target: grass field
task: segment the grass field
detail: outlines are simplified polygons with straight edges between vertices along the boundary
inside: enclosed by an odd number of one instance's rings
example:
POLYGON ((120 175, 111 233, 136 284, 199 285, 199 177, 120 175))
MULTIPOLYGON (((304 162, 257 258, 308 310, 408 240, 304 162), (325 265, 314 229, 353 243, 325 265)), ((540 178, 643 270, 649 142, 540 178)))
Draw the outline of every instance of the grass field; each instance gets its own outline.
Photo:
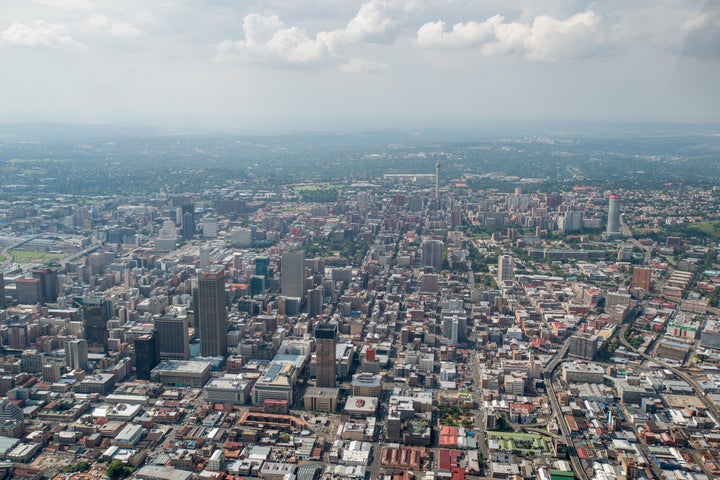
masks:
POLYGON ((38 263, 47 264, 66 256, 66 254, 60 253, 50 253, 42 251, 30 251, 15 249, 7 251, 12 255, 14 263, 38 263))

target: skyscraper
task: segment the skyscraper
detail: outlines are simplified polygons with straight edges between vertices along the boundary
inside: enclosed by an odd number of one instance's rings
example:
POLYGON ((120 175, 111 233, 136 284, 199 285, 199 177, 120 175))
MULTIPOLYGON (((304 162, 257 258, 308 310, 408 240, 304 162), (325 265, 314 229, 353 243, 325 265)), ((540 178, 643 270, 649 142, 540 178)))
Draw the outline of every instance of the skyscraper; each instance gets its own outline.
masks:
POLYGON ((225 356, 227 352, 227 316, 225 292, 225 270, 220 266, 214 266, 198 272, 198 300, 195 313, 197 317, 200 341, 200 355, 205 356, 225 356))
POLYGON ((195 232, 195 212, 193 204, 186 204, 181 206, 180 210, 181 218, 178 220, 181 225, 181 232, 184 239, 190 239, 194 236, 195 232))
POLYGON ((5 287, 4 276, 3 272, 0 272, 0 308, 5 308, 7 302, 6 297, 5 287))
POLYGON ((32 273, 33 278, 38 279, 40 284, 41 303, 52 302, 56 302, 58 295, 58 281, 57 270, 48 268, 34 270, 32 273))
POLYGON ((620 233, 620 224, 621 202, 621 196, 612 193, 609 197, 609 205, 607 225, 606 233, 611 234, 616 234, 620 233))
POLYGON ((161 360, 186 360, 190 358, 189 343, 189 338, 187 324, 187 317, 181 317, 165 315, 163 316, 158 316, 154 318, 154 325, 157 332, 158 340, 158 349, 161 360))
POLYGON ((337 325, 334 323, 318 323, 315 327, 316 361, 317 368, 316 379, 316 386, 321 387, 336 387, 336 363, 335 356, 337 332, 337 325))
POLYGON ((84 370, 87 368, 88 352, 88 345, 86 339, 75 339, 65 341, 65 353, 67 366, 72 370, 84 370))
POLYGON ((143 380, 151 380, 151 370, 160 363, 159 350, 159 338, 156 331, 152 333, 141 335, 134 339, 135 360, 136 378, 143 380))
POLYGON ((108 335, 107 322, 112 316, 112 300, 99 296, 86 296, 74 299, 74 305, 82 308, 82 313, 84 325, 85 337, 89 345, 105 346, 108 335))
POLYGON ((281 259, 281 291, 283 296, 290 297, 297 297, 301 299, 301 305, 304 301, 305 297, 305 256, 304 251, 298 251, 283 253, 281 259))
POLYGON ((639 267, 635 267, 633 270, 632 283, 632 288, 641 288, 648 292, 649 292, 651 287, 652 273, 652 269, 639 267))
POLYGON ((421 260, 423 266, 431 266, 438 270, 442 267, 442 263, 444 244, 445 243, 440 240, 429 239, 422 242, 421 247, 421 260))
POLYGON ((513 258, 508 255, 503 255, 499 258, 498 262, 497 283, 501 285, 505 282, 514 280, 514 269, 513 258))

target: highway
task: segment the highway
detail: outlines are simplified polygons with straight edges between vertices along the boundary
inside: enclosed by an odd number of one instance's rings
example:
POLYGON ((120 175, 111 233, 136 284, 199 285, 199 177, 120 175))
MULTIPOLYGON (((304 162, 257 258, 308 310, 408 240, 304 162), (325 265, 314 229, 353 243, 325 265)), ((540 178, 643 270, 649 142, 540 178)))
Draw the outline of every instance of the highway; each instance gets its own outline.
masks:
POLYGON ((568 456, 574 472, 580 480, 590 480, 578 456, 574 441, 568 425, 562 412, 561 407, 557 399, 557 395, 553 381, 554 372, 563 359, 569 348, 571 336, 568 336, 563 345, 555 357, 545 368, 543 372, 547 393, 553 413, 560 429, 561 435, 560 437, 568 447, 568 456))
POLYGON ((5 258, 4 263, 13 263, 13 258, 9 251, 13 249, 17 248, 27 243, 40 237, 42 235, 35 235, 30 237, 20 239, 19 241, 15 243, 10 245, 2 250, 2 254, 5 258))

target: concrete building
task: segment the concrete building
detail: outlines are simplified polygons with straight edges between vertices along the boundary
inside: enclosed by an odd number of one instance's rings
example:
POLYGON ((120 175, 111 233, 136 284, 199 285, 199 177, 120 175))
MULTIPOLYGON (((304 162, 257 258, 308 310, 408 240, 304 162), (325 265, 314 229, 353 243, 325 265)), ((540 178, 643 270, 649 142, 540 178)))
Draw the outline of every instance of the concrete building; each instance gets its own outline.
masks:
POLYGON ((336 411, 339 397, 339 389, 335 388, 312 387, 308 387, 303 398, 304 406, 306 410, 330 413, 334 413, 336 411))
POLYGON ((608 234, 619 234, 620 232, 621 196, 614 194, 609 195, 609 203, 608 218, 606 232, 608 234))
POLYGON ((305 284, 305 256, 304 251, 298 251, 294 252, 286 252, 281 255, 281 292, 283 296, 301 298, 301 304, 304 303, 306 291, 305 284))
POLYGON ((562 377, 565 382, 572 383, 603 383, 605 372, 602 366, 584 362, 574 361, 576 362, 564 362, 562 365, 562 377))
POLYGON ((501 286, 506 282, 512 282, 514 279, 514 261, 512 257, 508 255, 502 255, 498 260, 497 283, 501 286))
POLYGON ((227 313, 225 291, 225 269, 219 266, 213 266, 206 270, 199 271, 197 278, 198 283, 197 292, 198 303, 196 307, 197 323, 199 332, 201 355, 207 357, 227 355, 227 313))
POLYGON ((161 360, 188 360, 190 357, 189 342, 189 336, 187 324, 188 319, 187 316, 169 315, 161 315, 153 317, 153 321, 158 337, 158 349, 161 360))
POLYGON ((651 287, 652 269, 646 268, 636 267, 633 269, 632 284, 631 284, 633 288, 641 288, 649 293, 651 287))
POLYGON ((242 405, 246 404, 250 398, 250 394, 253 383, 253 379, 247 377, 243 374, 227 374, 221 377, 212 379, 203 387, 203 392, 208 402, 242 405))
POLYGON ((205 385, 210 378, 211 374, 211 363, 202 361, 189 361, 170 360, 161 363, 152 370, 152 377, 154 381, 158 381, 169 386, 180 386, 201 387, 205 385))
POLYGON ((428 239, 430 240, 424 240, 421 245, 421 258, 422 266, 430 266, 437 270, 441 269, 443 256, 444 242, 440 240, 428 239))
POLYGON ((295 396, 293 391, 294 385, 295 367, 289 364, 271 363, 267 369, 254 385, 252 389, 252 401, 253 405, 262 405, 266 399, 285 400, 291 405, 295 396))
POLYGON ((41 296, 40 280, 33 278, 22 278, 16 280, 15 284, 16 286, 16 293, 17 301, 22 304, 34 304, 41 303, 42 295, 41 296))
POLYGON ((602 339, 596 335, 594 335, 583 333, 578 334, 574 334, 570 342, 570 347, 568 351, 569 356, 575 357, 587 360, 593 360, 602 339))
POLYGON ((315 326, 316 358, 317 367, 316 382, 316 386, 321 387, 336 387, 336 361, 335 363, 337 333, 338 329, 337 324, 333 323, 320 323, 315 326))
POLYGON ((69 340, 65 342, 65 351, 66 363, 69 369, 74 370, 84 370, 87 368, 88 352, 88 345, 86 339, 77 339, 73 340, 69 340))

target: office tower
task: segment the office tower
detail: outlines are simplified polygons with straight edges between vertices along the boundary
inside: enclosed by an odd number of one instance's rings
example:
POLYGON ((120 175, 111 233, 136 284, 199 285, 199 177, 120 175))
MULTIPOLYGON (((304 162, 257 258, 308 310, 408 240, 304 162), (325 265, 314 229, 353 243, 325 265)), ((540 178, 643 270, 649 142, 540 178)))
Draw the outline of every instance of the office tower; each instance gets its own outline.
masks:
POLYGON ((305 258, 304 251, 299 251, 295 252, 287 252, 282 254, 281 259, 281 291, 283 296, 290 297, 297 297, 301 299, 301 305, 304 301, 305 293, 305 258))
POLYGON ((270 261, 268 256, 258 256, 254 258, 255 268, 255 272, 257 275, 261 275, 267 278, 269 271, 269 265, 270 261))
POLYGON ((607 228, 606 233, 611 234, 615 234, 620 233, 620 224, 621 196, 612 193, 609 197, 609 208, 608 215, 607 228))
POLYGON ((159 348, 159 344, 157 332, 141 335, 134 339, 135 362, 136 378, 143 380, 151 380, 151 370, 160 363, 159 348))
POLYGON ((421 258, 422 266, 431 266, 438 270, 442 267, 442 263, 444 244, 441 240, 424 240, 421 245, 421 258))
POLYGON ((181 225, 181 233, 184 239, 188 240, 194 236, 195 232, 195 212, 193 204, 186 204, 181 206, 180 211, 181 216, 178 220, 181 225))
POLYGON ((21 363, 23 371, 29 373, 39 373, 42 371, 44 360, 44 355, 36 350, 34 349, 24 350, 21 356, 21 363))
POLYGON ((650 291, 651 286, 652 270, 648 268, 635 267, 633 270, 632 287, 637 288, 641 288, 648 292, 650 291))
POLYGON ((88 342, 84 339, 77 339, 73 340, 67 340, 65 343, 65 349, 66 363, 69 369, 74 370, 84 370, 87 368, 88 352, 88 342))
POLYGON ((227 317, 225 287, 225 269, 217 265, 208 269, 198 271, 198 302, 196 308, 197 322, 200 340, 200 355, 205 356, 225 356, 227 352, 227 317))
POLYGON ((204 270, 208 268, 210 264, 210 249, 207 247, 200 247, 198 253, 199 262, 198 264, 200 270, 204 270))
POLYGON ((44 303, 48 302, 53 303, 57 301, 58 293, 58 281, 57 270, 49 268, 39 269, 33 271, 32 276, 40 282, 39 286, 40 290, 41 303, 44 303))
POLYGON ((442 333, 443 337, 449 340, 452 345, 464 342, 466 339, 466 326, 467 322, 465 318, 461 318, 456 315, 443 317, 442 324, 442 333))
POLYGON ((5 287, 4 276, 3 272, 0 272, 0 308, 5 308, 7 305, 7 301, 5 287))
POLYGON ((60 365, 56 363, 44 364, 42 368, 43 380, 44 382, 53 383, 57 382, 60 378, 61 374, 60 365))
POLYGON ((315 288, 308 291, 308 298, 307 311, 309 317, 316 317, 322 313, 323 309, 324 288, 322 286, 315 288))
POLYGON ((507 281, 514 281, 514 267, 513 258, 507 255, 503 255, 499 258, 498 262, 497 283, 500 285, 507 281))
POLYGON ((33 278, 22 278, 17 280, 16 281, 16 294, 18 302, 22 304, 30 304, 28 305, 36 304, 41 302, 40 280, 33 278))
POLYGON ((569 356, 576 357, 587 360, 592 360, 596 353, 601 340, 599 336, 584 333, 580 333, 572 336, 570 343, 568 354, 569 356))
POLYGON ((217 237, 218 233, 218 221, 217 217, 208 216, 203 218, 203 239, 213 239, 217 237))
POLYGON ((337 333, 337 325, 334 323, 320 323, 315 326, 316 362, 317 367, 316 382, 316 387, 336 387, 336 365, 335 356, 337 333))
POLYGON ((113 313, 112 306, 112 301, 101 296, 87 296, 73 300, 74 306, 81 308, 81 315, 83 319, 84 329, 84 336, 87 341, 88 345, 102 346, 105 347, 108 336, 107 321, 111 318, 113 313))
POLYGON ((189 343, 189 337, 186 317, 164 316, 159 316, 154 318, 154 327, 157 332, 159 356, 161 360, 186 360, 190 358, 189 343))
POLYGON ((28 341, 27 326, 23 321, 19 323, 15 323, 8 325, 8 346, 13 349, 24 349, 28 347, 29 343, 28 341))

